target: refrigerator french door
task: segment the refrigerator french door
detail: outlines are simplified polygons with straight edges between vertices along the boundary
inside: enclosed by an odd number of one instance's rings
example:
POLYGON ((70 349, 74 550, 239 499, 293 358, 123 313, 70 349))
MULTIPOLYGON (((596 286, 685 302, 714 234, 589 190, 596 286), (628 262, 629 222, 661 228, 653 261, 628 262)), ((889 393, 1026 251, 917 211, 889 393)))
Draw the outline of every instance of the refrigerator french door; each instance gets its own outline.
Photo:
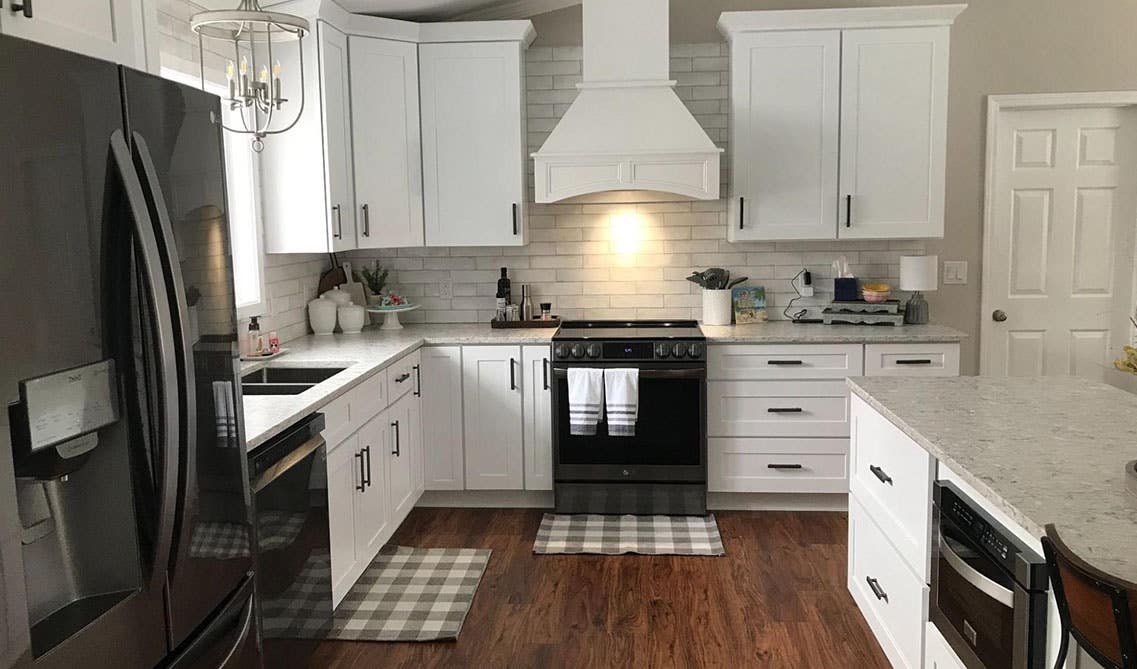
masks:
POLYGON ((30 647, 25 656, 37 666, 203 667, 256 665, 249 503, 237 376, 236 327, 217 98, 197 90, 75 54, 0 36, 0 87, 16 121, 0 127, 0 305, 0 392, 7 404, 1 458, 9 458, 14 474, 0 481, 0 501, 16 497, 17 518, 6 526, 4 561, 4 595, 22 590, 30 647), (22 588, 11 587, 12 575, 23 579, 22 588))

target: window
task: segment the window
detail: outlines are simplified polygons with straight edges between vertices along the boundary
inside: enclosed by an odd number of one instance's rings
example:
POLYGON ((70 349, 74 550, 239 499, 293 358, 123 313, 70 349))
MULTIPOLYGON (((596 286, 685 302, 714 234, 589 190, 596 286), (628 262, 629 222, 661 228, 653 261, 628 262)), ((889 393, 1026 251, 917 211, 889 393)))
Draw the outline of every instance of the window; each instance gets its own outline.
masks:
MULTIPOLYGON (((257 157, 250 147, 250 136, 223 132, 226 185, 234 286, 238 318, 264 314, 267 303, 264 280, 264 260, 261 248, 262 230, 258 203, 259 195, 259 181, 257 157)), ((160 73, 163 77, 195 88, 199 86, 198 74, 188 74, 178 69, 162 67, 160 73)), ((240 127, 241 121, 238 115, 222 104, 222 113, 226 125, 240 127)), ((207 91, 224 96, 227 92, 220 86, 214 86, 207 82, 207 91)))

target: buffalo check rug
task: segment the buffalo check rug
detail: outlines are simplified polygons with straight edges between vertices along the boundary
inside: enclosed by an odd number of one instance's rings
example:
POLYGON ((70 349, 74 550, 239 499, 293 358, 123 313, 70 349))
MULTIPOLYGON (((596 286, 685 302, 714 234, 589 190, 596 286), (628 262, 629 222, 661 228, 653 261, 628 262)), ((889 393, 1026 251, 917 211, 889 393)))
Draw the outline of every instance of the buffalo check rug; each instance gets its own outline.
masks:
POLYGON ((387 546, 380 552, 336 609, 333 628, 327 639, 351 641, 427 641, 457 638, 491 555, 489 549, 433 549, 387 546))
POLYGON ((716 556, 725 554, 721 537, 714 516, 650 516, 581 514, 575 515, 545 514, 542 519, 533 550, 536 554, 600 554, 615 555, 629 553, 652 555, 716 556))

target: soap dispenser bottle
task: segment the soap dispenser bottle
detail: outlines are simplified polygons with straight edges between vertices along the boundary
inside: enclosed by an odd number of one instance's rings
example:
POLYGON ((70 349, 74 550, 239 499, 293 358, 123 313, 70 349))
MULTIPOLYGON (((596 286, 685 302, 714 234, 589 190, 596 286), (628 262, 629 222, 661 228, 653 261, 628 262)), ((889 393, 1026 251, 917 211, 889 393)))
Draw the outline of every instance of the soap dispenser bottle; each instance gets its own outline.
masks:
POLYGON ((248 355, 252 357, 264 356, 267 352, 264 340, 258 320, 259 316, 252 316, 248 328, 248 355))

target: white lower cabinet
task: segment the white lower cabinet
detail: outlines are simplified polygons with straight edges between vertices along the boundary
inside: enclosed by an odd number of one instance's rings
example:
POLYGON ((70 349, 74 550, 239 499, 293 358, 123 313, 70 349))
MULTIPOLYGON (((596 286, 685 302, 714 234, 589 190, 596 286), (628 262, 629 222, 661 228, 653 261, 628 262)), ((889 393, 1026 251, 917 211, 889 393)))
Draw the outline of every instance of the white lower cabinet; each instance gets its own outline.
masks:
POLYGON ((524 465, 522 427, 522 384, 521 351, 519 346, 465 346, 462 350, 465 464, 465 488, 472 490, 520 490, 524 488, 524 465))
POLYGON ((925 640, 924 669, 967 669, 963 663, 951 648, 940 632, 933 623, 929 622, 925 624, 925 640))
POLYGON ((415 470, 419 465, 418 454, 421 450, 421 425, 418 398, 412 394, 406 394, 387 410, 389 446, 383 455, 387 462, 389 498, 393 517, 403 519, 417 500, 417 478, 415 470))
POLYGON ((816 439, 730 437, 708 439, 708 492, 839 493, 847 492, 848 439, 816 439))
POLYGON ((434 491, 461 490, 465 489, 465 480, 463 444, 463 429, 462 352, 460 346, 443 346, 421 348, 421 384, 420 391, 422 397, 425 489, 434 491))
POLYGON ((522 349, 524 401, 524 489, 529 490, 552 490, 552 423, 551 386, 553 382, 551 366, 551 351, 549 346, 526 346, 522 349))
POLYGON ((708 381, 707 427, 709 436, 847 437, 849 433, 848 412, 848 391, 844 380, 818 380, 810 381, 708 381))
POLYGON ((352 575, 357 569, 358 559, 356 552, 355 507, 358 490, 362 483, 358 457, 359 453, 357 436, 353 435, 338 445, 329 447, 327 459, 328 479, 328 503, 331 564, 334 603, 338 604, 351 585, 352 575))
POLYGON ((356 553, 366 565, 382 546, 387 536, 393 515, 388 477, 388 461, 385 456, 391 441, 388 425, 389 412, 383 411, 364 425, 358 434, 360 466, 363 477, 363 488, 356 497, 355 511, 356 553))

